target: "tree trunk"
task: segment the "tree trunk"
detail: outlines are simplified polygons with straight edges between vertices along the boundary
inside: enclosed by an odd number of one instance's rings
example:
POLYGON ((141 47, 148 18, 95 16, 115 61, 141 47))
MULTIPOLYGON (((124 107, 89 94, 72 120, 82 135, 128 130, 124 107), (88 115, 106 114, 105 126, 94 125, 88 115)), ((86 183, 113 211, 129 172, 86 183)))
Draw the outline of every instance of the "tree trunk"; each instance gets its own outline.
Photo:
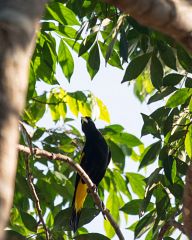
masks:
POLYGON ((177 41, 181 43, 187 49, 192 53, 192 0, 132 0, 103 0, 118 7, 122 11, 130 15, 134 18, 140 23, 147 26, 155 29, 172 37, 177 41))
POLYGON ((45 2, 44 0, 8 0, 4 1, 0 0, 0 240, 4 239, 4 229, 7 223, 14 193, 15 177, 17 162, 17 146, 19 134, 18 133, 18 122, 20 114, 24 107, 25 99, 28 83, 28 69, 31 55, 34 47, 36 30, 39 28, 39 22, 45 2))

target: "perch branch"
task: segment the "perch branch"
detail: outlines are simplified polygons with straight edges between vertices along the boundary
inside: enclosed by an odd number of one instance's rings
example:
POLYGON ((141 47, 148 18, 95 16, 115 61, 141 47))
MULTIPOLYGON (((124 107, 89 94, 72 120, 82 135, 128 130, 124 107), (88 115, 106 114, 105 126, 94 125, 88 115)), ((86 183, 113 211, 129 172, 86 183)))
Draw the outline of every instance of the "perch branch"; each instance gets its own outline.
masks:
MULTIPOLYGON (((99 208, 102 212, 104 216, 105 215, 109 221, 111 225, 114 229, 119 239, 120 240, 125 240, 125 239, 118 225, 113 218, 109 211, 109 210, 104 207, 103 206, 102 202, 98 194, 95 190, 95 186, 94 184, 86 173, 81 167, 80 165, 67 156, 60 154, 51 153, 45 150, 44 150, 37 148, 32 148, 32 151, 35 156, 45 157, 46 158, 53 161, 56 160, 58 160, 67 163, 71 168, 77 172, 84 181, 86 183, 95 203, 99 208)), ((31 153, 30 148, 22 145, 18 145, 18 150, 21 152, 23 152, 29 155, 31 155, 31 153)))

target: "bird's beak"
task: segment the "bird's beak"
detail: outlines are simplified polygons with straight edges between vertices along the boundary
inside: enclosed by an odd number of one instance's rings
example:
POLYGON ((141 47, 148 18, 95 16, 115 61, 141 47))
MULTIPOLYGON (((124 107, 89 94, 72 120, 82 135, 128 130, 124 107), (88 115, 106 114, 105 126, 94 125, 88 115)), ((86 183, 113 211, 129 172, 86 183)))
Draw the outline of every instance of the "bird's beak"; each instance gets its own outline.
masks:
POLYGON ((86 117, 81 117, 81 122, 83 123, 85 123, 83 122, 88 123, 88 121, 86 117))

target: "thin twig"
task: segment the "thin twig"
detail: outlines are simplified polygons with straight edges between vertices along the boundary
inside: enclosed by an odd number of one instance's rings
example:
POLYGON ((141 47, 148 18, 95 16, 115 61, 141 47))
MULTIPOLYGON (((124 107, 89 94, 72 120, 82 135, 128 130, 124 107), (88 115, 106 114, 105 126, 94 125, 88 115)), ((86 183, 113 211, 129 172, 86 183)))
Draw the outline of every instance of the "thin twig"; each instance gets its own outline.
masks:
POLYGON ((163 239, 165 234, 171 227, 170 223, 165 223, 160 230, 159 234, 158 235, 157 240, 162 240, 163 239))
POLYGON ((172 222, 171 220, 171 225, 175 228, 179 229, 183 234, 186 234, 184 228, 184 226, 180 223, 174 220, 172 222))
MULTIPOLYGON (((27 153, 25 153, 25 161, 27 177, 28 183, 32 194, 34 199, 35 207, 36 205, 36 210, 37 210, 40 221, 42 224, 43 228, 45 232, 46 238, 46 240, 50 240, 49 231, 44 221, 41 208, 39 199, 37 194, 36 191, 35 187, 33 183, 33 178, 32 174, 30 170, 29 161, 29 154, 27 153)), ((30 153, 31 155, 31 152, 30 153)))
MULTIPOLYGON (((102 202, 98 194, 95 190, 95 186, 94 184, 86 173, 81 167, 80 165, 67 156, 60 154, 51 153, 45 150, 44 150, 37 148, 33 148, 32 151, 34 155, 44 157, 51 160, 58 160, 67 163, 73 170, 77 171, 80 176, 87 185, 90 192, 96 205, 97 205, 102 212, 107 218, 114 229, 119 239, 120 240, 125 240, 125 239, 118 225, 113 218, 109 211, 109 210, 104 207, 102 202)), ((21 152, 28 153, 26 154, 31 155, 31 153, 30 148, 22 145, 18 145, 18 150, 21 152)))
POLYGON ((32 98, 32 101, 33 99, 36 103, 37 102, 41 104, 50 105, 57 105, 61 103, 66 103, 63 99, 58 101, 59 102, 48 102, 42 101, 36 98, 32 98))
POLYGON ((186 234, 184 228, 184 226, 180 223, 174 220, 169 220, 171 221, 166 222, 162 227, 157 238, 157 240, 161 240, 163 239, 166 232, 172 227, 173 227, 179 230, 184 234, 186 234))

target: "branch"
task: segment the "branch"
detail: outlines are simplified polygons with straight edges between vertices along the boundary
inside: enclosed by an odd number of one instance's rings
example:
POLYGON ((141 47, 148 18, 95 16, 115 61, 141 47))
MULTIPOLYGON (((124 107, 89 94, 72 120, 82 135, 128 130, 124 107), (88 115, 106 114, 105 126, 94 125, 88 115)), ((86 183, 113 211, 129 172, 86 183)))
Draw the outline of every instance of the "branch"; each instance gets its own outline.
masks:
POLYGON ((39 218, 45 232, 46 238, 46 240, 50 240, 49 231, 44 221, 41 208, 40 203, 35 187, 33 183, 33 178, 32 174, 30 170, 29 159, 29 155, 27 154, 25 154, 25 161, 27 177, 28 183, 32 194, 34 199, 34 201, 39 218))
MULTIPOLYGON (((103 204, 98 194, 95 190, 95 186, 94 184, 86 173, 81 167, 80 165, 67 156, 60 154, 51 153, 45 150, 44 150, 37 148, 32 148, 33 153, 34 155, 43 157, 53 161, 56 160, 58 160, 66 163, 74 170, 78 173, 85 183, 86 183, 95 203, 102 212, 104 216, 106 216, 109 221, 111 225, 114 229, 116 233, 119 238, 119 240, 125 240, 125 239, 118 225, 113 218, 109 211, 109 210, 104 207, 103 208, 103 204)), ((31 155, 31 153, 30 148, 22 145, 18 145, 18 150, 21 152, 23 152, 29 155, 31 155)))
POLYGON ((147 26, 155 29, 172 37, 177 41, 181 43, 186 48, 192 53, 192 1, 190 0, 130 0, 104 0, 104 1, 116 6, 123 12, 128 14, 134 18, 140 23, 147 26))
POLYGON ((186 234, 185 231, 184 226, 180 223, 174 220, 171 222, 171 225, 179 230, 184 234, 186 234))
POLYGON ((174 220, 169 220, 171 221, 166 222, 162 227, 157 238, 157 240, 163 240, 165 234, 171 227, 175 227, 174 228, 179 230, 184 234, 186 234, 184 228, 184 226, 178 222, 174 220))
POLYGON ((162 227, 158 235, 157 240, 162 240, 163 239, 165 234, 171 227, 170 223, 165 223, 162 227))

